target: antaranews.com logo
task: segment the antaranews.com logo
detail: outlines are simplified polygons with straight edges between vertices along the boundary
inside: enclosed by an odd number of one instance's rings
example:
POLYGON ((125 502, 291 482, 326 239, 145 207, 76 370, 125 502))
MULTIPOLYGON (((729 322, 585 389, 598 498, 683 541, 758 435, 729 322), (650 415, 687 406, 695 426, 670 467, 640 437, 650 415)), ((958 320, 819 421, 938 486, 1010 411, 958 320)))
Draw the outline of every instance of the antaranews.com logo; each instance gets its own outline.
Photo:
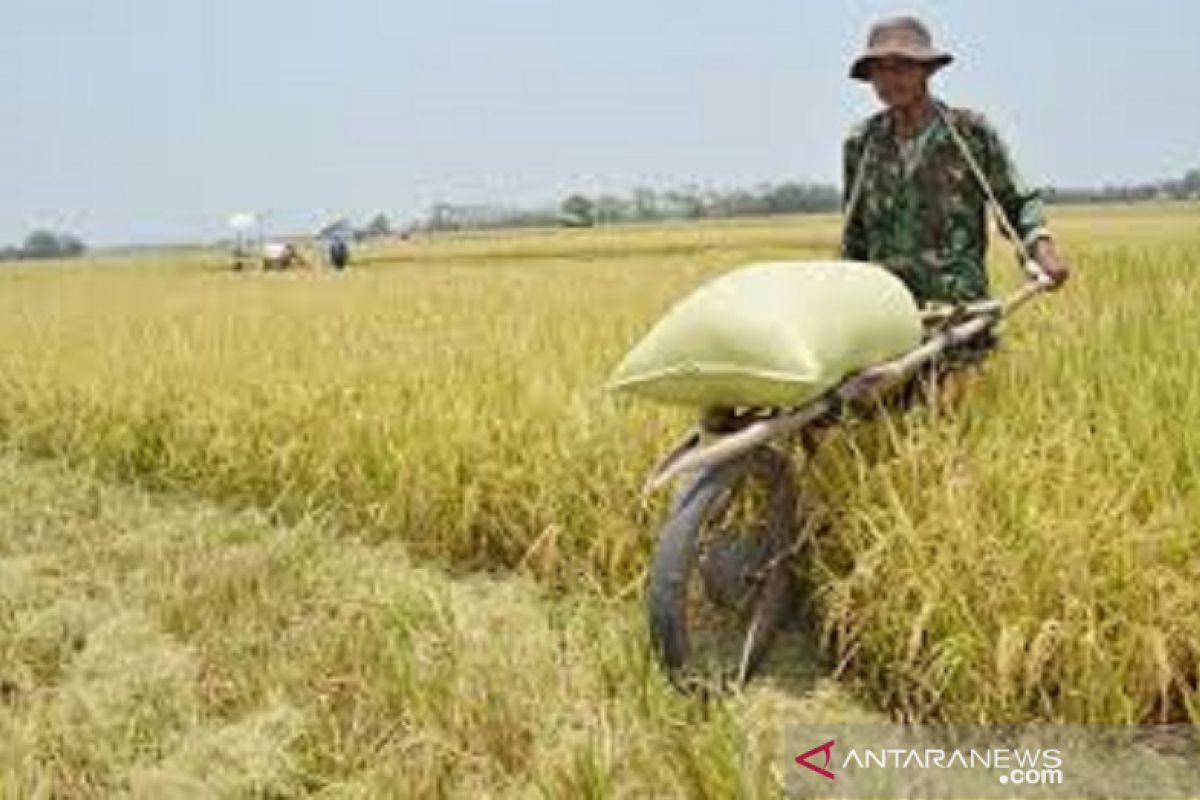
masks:
POLYGON ((1194 726, 1048 725, 998 726, 822 725, 788 727, 787 788, 799 796, 819 798, 1033 798, 1108 797, 1135 800, 1142 798, 1200 798, 1200 729, 1194 726))
MULTIPOLYGON (((1062 752, 1056 749, 1040 750, 1010 750, 1002 748, 982 751, 945 750, 933 748, 922 751, 900 748, 863 750, 849 749, 842 760, 841 768, 915 770, 948 769, 989 769, 998 772, 997 779, 1000 784, 1063 784, 1062 752)), ((834 760, 833 750, 837 740, 831 739, 797 756, 795 760, 799 765, 830 780, 835 780, 835 773, 828 768, 834 760), (823 756, 823 762, 819 765, 812 760, 823 756)))

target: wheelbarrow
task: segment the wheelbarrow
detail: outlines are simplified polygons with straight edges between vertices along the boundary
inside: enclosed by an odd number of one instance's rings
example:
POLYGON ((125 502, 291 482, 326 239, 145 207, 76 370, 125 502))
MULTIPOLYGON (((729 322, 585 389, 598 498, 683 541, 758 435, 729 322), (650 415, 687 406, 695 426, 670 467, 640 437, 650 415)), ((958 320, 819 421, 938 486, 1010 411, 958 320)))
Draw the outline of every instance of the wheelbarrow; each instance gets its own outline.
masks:
POLYGON ((795 594, 793 563, 811 538, 812 525, 805 525, 797 502, 795 454, 797 440, 808 443, 813 428, 837 419, 846 407, 881 397, 953 347, 973 341, 1053 283, 1034 260, 1020 261, 1029 280, 1007 297, 968 304, 927 308, 920 313, 925 333, 917 347, 892 360, 857 371, 815 399, 795 408, 705 409, 696 425, 653 468, 644 486, 647 493, 678 481, 679 485, 658 535, 650 569, 646 599, 653 651, 673 681, 682 688, 703 681, 715 671, 720 682, 746 683, 762 664, 777 631, 788 617, 795 594))

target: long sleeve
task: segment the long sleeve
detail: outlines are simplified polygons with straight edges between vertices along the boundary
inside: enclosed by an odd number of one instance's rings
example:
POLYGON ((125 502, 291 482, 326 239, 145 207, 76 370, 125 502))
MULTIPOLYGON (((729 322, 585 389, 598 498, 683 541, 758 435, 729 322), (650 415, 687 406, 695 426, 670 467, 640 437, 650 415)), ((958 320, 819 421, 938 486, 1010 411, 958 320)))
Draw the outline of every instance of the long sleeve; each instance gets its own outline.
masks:
POLYGON ((852 133, 845 141, 843 149, 843 195, 842 206, 845 217, 843 225, 841 252, 842 259, 868 261, 869 252, 861 197, 853 197, 856 189, 861 193, 861 187, 856 186, 863 150, 864 137, 852 133))

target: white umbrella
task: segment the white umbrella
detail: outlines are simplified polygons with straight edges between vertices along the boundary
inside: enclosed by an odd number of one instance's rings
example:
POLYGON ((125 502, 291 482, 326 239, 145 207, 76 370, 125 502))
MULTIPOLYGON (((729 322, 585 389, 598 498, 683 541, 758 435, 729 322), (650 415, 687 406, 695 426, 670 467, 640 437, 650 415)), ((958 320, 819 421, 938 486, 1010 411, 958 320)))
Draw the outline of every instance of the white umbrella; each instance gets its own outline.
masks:
POLYGON ((239 212, 231 215, 227 221, 228 226, 234 230, 240 233, 248 232, 258 227, 258 216, 252 212, 239 212))

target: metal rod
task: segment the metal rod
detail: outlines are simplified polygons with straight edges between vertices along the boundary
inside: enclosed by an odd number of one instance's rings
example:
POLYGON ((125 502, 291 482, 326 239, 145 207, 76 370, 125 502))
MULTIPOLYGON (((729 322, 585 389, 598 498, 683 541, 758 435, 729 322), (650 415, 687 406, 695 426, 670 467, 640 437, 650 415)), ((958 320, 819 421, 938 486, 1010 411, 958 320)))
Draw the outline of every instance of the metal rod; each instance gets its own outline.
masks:
POLYGON ((701 428, 697 426, 691 429, 683 436, 677 442, 652 468, 643 489, 643 494, 648 494, 651 490, 651 484, 660 473, 670 468, 679 458, 699 445, 702 441, 701 428))

